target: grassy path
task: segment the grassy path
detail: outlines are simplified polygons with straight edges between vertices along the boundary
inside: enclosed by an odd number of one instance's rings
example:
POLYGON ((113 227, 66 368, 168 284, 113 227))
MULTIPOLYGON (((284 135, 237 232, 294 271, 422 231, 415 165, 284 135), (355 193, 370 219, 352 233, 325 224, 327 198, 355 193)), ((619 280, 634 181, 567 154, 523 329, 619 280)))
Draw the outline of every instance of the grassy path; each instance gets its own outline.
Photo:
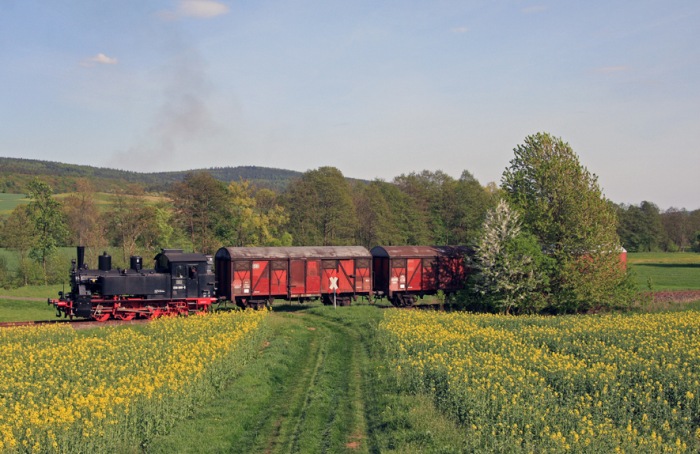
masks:
POLYGON ((370 452, 366 416, 366 386, 364 381, 368 358, 359 332, 337 321, 308 312, 270 314, 271 334, 259 358, 214 401, 197 410, 192 418, 172 428, 171 435, 154 440, 146 451, 152 452, 260 452, 264 453, 351 452, 370 452))

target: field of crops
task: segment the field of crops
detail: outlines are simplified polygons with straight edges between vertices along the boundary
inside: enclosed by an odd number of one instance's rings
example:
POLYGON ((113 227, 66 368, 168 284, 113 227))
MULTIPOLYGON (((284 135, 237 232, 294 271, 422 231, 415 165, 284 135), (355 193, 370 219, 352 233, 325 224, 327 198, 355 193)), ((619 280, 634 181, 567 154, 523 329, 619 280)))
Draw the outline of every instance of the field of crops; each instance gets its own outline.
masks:
POLYGON ((697 340, 700 333, 700 313, 692 311, 659 314, 553 317, 514 317, 487 315, 430 313, 414 311, 391 311, 380 324, 380 336, 388 352, 392 368, 398 375, 398 385, 409 392, 428 393, 441 410, 456 420, 465 433, 462 451, 495 452, 697 452, 700 448, 700 344, 697 340))
POLYGON ((184 318, 162 318, 141 328, 99 329, 90 333, 78 332, 67 326, 47 326, 0 330, 0 452, 135 452, 145 447, 156 434, 167 432, 174 422, 187 416, 196 404, 216 393, 217 389, 239 371, 261 342, 267 313, 246 311, 184 318))

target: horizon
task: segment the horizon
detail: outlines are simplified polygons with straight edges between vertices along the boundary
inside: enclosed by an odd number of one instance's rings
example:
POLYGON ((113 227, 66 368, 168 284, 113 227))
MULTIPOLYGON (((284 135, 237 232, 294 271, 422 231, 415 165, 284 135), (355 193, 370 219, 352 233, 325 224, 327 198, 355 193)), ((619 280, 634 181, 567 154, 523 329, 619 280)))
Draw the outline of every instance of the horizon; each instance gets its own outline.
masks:
POLYGON ((700 3, 691 0, 585 3, 525 0, 493 2, 448 0, 440 3, 409 1, 305 2, 206 0, 164 0, 103 3, 10 1, 0 3, 0 94, 0 155, 144 172, 186 171, 193 168, 254 166, 303 171, 329 165, 353 178, 390 180, 404 173, 441 170, 456 179, 466 169, 483 185, 499 181, 516 148, 529 135, 544 131, 569 143, 585 168, 595 175, 607 199, 636 206, 646 199, 662 207, 700 207, 697 170, 700 166, 700 48, 700 3))
MULTIPOLYGON (((184 170, 168 171, 146 171, 128 170, 111 167, 94 166, 86 164, 76 164, 57 161, 48 161, 29 158, 16 158, 0 156, 0 158, 17 159, 40 162, 49 162, 57 164, 82 166, 99 169, 133 173, 143 175, 166 173, 179 173, 198 172, 222 169, 255 168, 297 173, 301 175, 305 172, 313 169, 308 169, 305 171, 300 171, 289 169, 265 166, 251 165, 244 165, 200 168, 193 168, 184 170)), ((675 206, 663 207, 653 200, 643 200, 637 203, 630 203, 607 199, 618 205, 631 206, 638 206, 644 202, 650 202, 657 206, 662 213, 670 209, 676 209, 685 210, 689 212, 700 210, 700 207, 696 208, 692 208, 681 206, 675 206)), ((369 182, 375 179, 370 180, 347 175, 340 169, 339 169, 345 178, 360 181, 369 182)), ((394 178, 401 175, 398 175, 387 180, 382 180, 392 184, 394 178)), ((408 173, 419 173, 426 169, 412 171, 408 173)), ((485 183, 479 182, 483 188, 489 183, 485 183)))

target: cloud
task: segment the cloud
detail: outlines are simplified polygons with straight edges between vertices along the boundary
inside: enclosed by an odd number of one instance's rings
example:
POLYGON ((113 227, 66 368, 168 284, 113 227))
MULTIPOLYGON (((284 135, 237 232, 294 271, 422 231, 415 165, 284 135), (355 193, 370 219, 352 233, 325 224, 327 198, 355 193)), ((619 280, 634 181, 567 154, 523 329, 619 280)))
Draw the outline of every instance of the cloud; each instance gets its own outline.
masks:
POLYGON ((602 67, 596 68, 596 72, 603 74, 609 74, 623 72, 631 70, 628 66, 620 65, 616 66, 612 66, 602 67))
POLYGON ((108 65, 114 65, 118 63, 117 59, 113 57, 110 57, 102 53, 98 53, 98 54, 90 58, 83 60, 81 63, 82 66, 90 67, 98 64, 103 65, 101 64, 108 65))
POLYGON ((529 14, 540 13, 548 10, 548 7, 544 5, 530 5, 532 6, 528 6, 521 9, 522 13, 527 14, 529 14))
POLYGON ((158 14, 162 19, 169 20, 175 20, 181 18, 191 17, 198 18, 211 18, 229 13, 229 7, 221 2, 213 0, 180 0, 177 7, 174 11, 162 11, 158 14))
POLYGON ((119 168, 138 165, 138 171, 173 169, 173 167, 192 166, 192 162, 197 162, 196 154, 207 148, 207 143, 222 131, 212 112, 212 93, 208 78, 206 62, 194 47, 181 51, 163 67, 160 81, 162 102, 156 110, 150 123, 146 124, 142 136, 137 138, 135 143, 125 150, 115 152, 107 164, 119 168))
POLYGON ((457 34, 463 34, 469 32, 469 28, 464 26, 460 26, 462 27, 456 27, 451 29, 451 32, 457 34))

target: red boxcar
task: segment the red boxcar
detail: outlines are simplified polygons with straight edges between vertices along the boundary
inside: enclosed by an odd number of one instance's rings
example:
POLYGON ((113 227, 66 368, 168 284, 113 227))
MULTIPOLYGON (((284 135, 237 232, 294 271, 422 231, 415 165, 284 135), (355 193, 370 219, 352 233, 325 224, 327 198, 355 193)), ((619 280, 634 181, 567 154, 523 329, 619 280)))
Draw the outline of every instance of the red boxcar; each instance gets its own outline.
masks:
POLYGON ((259 307, 271 303, 275 298, 302 301, 321 298, 325 304, 333 304, 334 298, 338 304, 346 305, 358 295, 372 297, 372 255, 363 247, 349 246, 327 247, 230 247, 218 249, 215 258, 215 263, 218 286, 217 296, 234 302, 241 306, 259 307))
POLYGON ((470 251, 468 247, 456 246, 377 246, 372 249, 373 263, 374 289, 380 295, 386 296, 395 306, 409 306, 415 303, 417 297, 434 294, 440 290, 449 295, 463 288, 468 270, 464 259, 470 251))

